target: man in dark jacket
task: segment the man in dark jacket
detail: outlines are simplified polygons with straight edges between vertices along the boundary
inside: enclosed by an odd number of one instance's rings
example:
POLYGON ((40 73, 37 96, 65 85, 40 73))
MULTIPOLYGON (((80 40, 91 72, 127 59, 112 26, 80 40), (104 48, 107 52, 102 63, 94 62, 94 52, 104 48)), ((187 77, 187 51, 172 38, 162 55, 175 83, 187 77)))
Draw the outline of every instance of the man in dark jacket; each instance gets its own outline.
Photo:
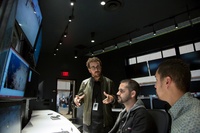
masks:
POLYGON ((156 130, 156 126, 154 121, 153 120, 153 119, 146 109, 142 101, 137 99, 138 93, 139 95, 140 88, 139 84, 135 81, 130 79, 125 79, 120 82, 119 88, 117 93, 118 97, 118 102, 124 104, 125 108, 119 115, 116 121, 114 126, 110 131, 109 133, 156 133, 155 128, 156 130))

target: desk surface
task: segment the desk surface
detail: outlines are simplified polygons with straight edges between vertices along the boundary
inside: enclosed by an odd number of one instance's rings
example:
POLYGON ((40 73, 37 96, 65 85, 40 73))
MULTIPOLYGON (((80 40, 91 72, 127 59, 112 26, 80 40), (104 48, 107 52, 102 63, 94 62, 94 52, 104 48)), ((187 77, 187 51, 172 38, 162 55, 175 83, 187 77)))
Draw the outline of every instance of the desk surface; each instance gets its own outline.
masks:
POLYGON ((37 110, 32 112, 31 118, 27 125, 23 128, 22 133, 80 133, 80 132, 73 124, 73 123, 66 118, 60 114, 54 111, 50 110, 37 110))

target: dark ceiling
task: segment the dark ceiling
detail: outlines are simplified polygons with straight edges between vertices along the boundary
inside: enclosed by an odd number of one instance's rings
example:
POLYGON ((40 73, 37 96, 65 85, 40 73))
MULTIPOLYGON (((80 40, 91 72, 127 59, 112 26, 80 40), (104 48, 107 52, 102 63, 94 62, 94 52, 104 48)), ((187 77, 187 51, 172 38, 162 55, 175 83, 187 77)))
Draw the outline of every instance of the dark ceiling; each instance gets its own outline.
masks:
POLYGON ((100 5, 100 0, 76 0, 74 7, 70 6, 71 0, 39 0, 40 5, 43 18, 42 26, 43 32, 43 45, 41 50, 41 54, 53 55, 56 47, 59 46, 56 57, 57 56, 73 57, 76 50, 79 55, 84 56, 90 51, 96 50, 125 41, 129 40, 129 37, 135 38, 148 33, 152 33, 153 29, 158 30, 165 28, 169 26, 174 25, 175 22, 179 23, 194 19, 195 18, 200 17, 200 10, 199 8, 200 4, 200 0, 106 0, 109 2, 104 6, 100 5), (91 36, 91 32, 95 33, 94 40, 95 38, 95 43, 90 43, 91 36), (70 14, 71 15, 75 16, 71 23, 68 22, 70 14), (68 32, 66 39, 62 37, 65 31, 68 32), (59 41, 64 42, 60 47, 59 45, 59 41))

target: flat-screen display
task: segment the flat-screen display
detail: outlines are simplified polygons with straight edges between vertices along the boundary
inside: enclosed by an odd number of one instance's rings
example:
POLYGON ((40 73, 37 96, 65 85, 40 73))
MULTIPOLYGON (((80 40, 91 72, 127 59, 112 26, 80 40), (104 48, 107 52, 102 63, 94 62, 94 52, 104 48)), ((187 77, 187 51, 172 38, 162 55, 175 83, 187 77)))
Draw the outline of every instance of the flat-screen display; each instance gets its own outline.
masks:
POLYGON ((156 72, 159 65, 159 64, 168 59, 177 58, 174 56, 170 56, 172 57, 163 58, 149 61, 148 62, 151 75, 151 76, 155 75, 156 72))
POLYGON ((147 96, 152 95, 156 95, 156 90, 154 86, 155 85, 148 85, 144 86, 141 86, 140 93, 140 95, 147 96))
POLYGON ((35 42, 39 29, 40 26, 42 21, 42 16, 38 2, 38 0, 18 0, 18 3, 16 15, 16 19, 22 30, 32 46, 33 48, 35 43, 35 42))
POLYGON ((152 99, 153 109, 167 109, 167 111, 170 107, 170 105, 165 101, 160 100, 156 98, 154 98, 152 99))
POLYGON ((200 51, 195 51, 197 52, 193 52, 180 55, 180 58, 184 60, 184 61, 190 65, 190 70, 195 70, 200 69, 200 51))
POLYGON ((162 59, 158 59, 150 61, 148 61, 149 65, 150 72, 152 76, 155 75, 155 74, 160 63, 164 61, 163 57, 162 59))
POLYGON ((200 80, 196 80, 198 81, 192 81, 190 82, 190 86, 189 91, 192 92, 200 92, 200 80))
POLYGON ((151 103, 150 99, 141 99, 144 104, 147 110, 148 109, 152 109, 151 104, 151 103))
POLYGON ((3 76, 0 89, 0 97, 9 98, 22 98, 24 95, 24 91, 26 86, 28 73, 29 67, 28 63, 12 48, 11 47, 7 56, 7 60, 4 69, 3 76))
POLYGON ((21 133, 21 126, 22 128, 21 119, 21 105, 19 104, 12 104, 11 106, 9 102, 4 103, 0 102, 0 133, 21 133))
POLYGON ((38 35, 35 46, 34 53, 34 60, 35 64, 37 64, 40 52, 40 51, 42 44, 42 28, 41 28, 38 35))
POLYGON ((24 98, 37 98, 38 92, 39 78, 39 73, 35 70, 30 67, 29 66, 29 71, 28 76, 27 83, 24 95, 24 98))
POLYGON ((126 66, 125 70, 126 68, 126 74, 128 78, 133 78, 142 77, 149 76, 149 74, 147 64, 146 62, 141 62, 143 63, 139 63, 131 65, 126 66))

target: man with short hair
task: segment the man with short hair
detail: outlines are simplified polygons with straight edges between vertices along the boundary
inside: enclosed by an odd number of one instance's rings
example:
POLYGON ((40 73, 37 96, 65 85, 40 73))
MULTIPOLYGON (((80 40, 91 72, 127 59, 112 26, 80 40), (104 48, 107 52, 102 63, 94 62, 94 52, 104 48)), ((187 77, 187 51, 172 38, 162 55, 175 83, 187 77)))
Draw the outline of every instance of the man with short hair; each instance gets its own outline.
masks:
POLYGON ((155 122, 154 122, 152 117, 148 112, 145 107, 143 103, 140 99, 137 99, 137 95, 138 96, 140 92, 140 88, 139 84, 135 81, 130 79, 125 79, 120 82, 119 88, 117 93, 118 99, 118 103, 120 103, 124 105, 125 106, 124 110, 121 111, 116 121, 114 126, 109 133, 156 133, 156 127, 155 122))
POLYGON ((102 75, 102 63, 100 59, 96 57, 92 57, 91 59, 90 57, 86 63, 88 70, 91 75, 91 77, 84 80, 82 82, 78 93, 74 99, 74 104, 75 102, 76 106, 81 106, 82 102, 84 104, 83 107, 83 133, 108 133, 108 132, 112 127, 114 123, 114 118, 112 112, 112 104, 114 104, 116 98, 113 93, 114 93, 114 85, 112 80, 102 75))
POLYGON ((172 119, 171 128, 171 133, 199 133, 200 131, 200 101, 192 96, 189 91, 190 86, 191 76, 190 69, 188 65, 180 59, 169 59, 160 64, 157 70, 155 75, 156 79, 156 85, 155 83, 156 92, 158 96, 158 98, 169 103, 171 107, 169 110, 169 114, 170 114, 172 119))

